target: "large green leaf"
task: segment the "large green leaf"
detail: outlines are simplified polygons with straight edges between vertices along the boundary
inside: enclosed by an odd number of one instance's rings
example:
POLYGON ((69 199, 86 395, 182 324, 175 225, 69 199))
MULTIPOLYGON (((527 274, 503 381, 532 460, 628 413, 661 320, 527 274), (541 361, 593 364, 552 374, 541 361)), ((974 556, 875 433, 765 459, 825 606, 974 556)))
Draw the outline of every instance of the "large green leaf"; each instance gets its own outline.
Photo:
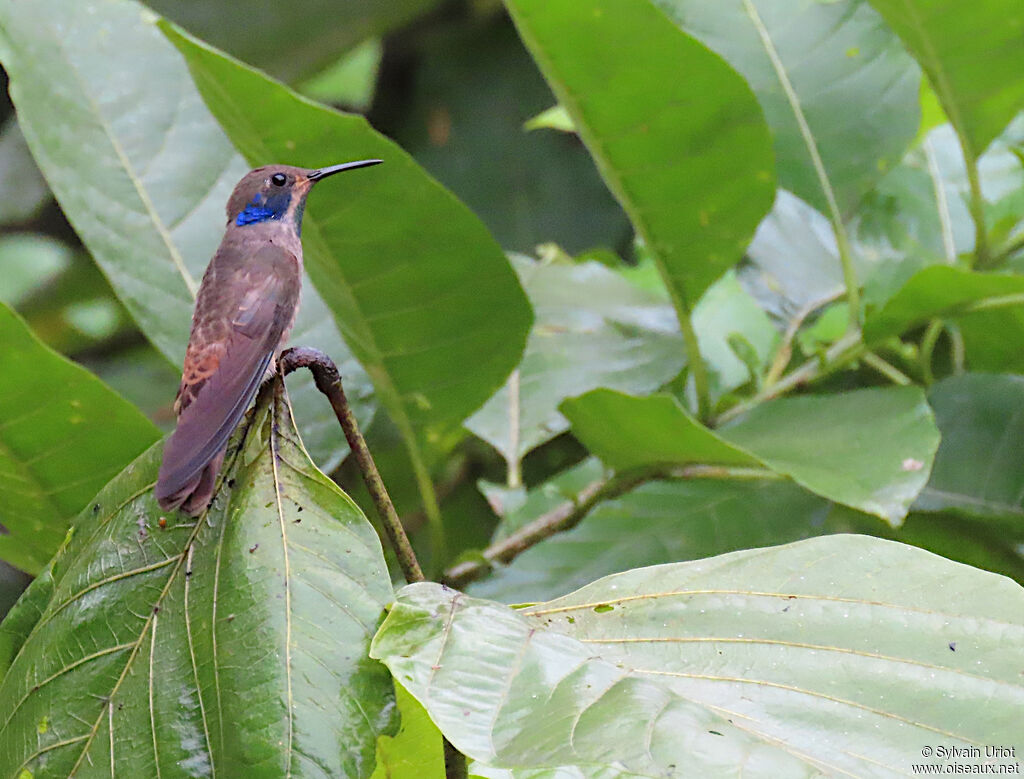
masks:
POLYGON ((640 398, 600 389, 563 403, 561 408, 572 424, 573 433, 601 460, 618 469, 701 463, 730 466, 762 466, 789 477, 813 493, 898 523, 925 484, 940 438, 922 391, 916 388, 861 389, 833 396, 810 396, 780 399, 756 407, 738 423, 715 432, 698 424, 673 397, 665 395, 640 398))
POLYGON ((1024 431, 1024 377, 1012 375, 968 374, 944 379, 929 390, 929 402, 934 410, 942 438, 929 481, 915 505, 916 510, 934 511, 953 510, 972 516, 1009 519, 1019 523, 1024 514, 1024 450, 1020 445, 1024 431))
POLYGON ((756 467, 763 464, 757 456, 732 445, 720 435, 705 427, 685 410, 675 397, 666 394, 638 397, 606 389, 598 389, 561 403, 561 410, 569 420, 574 434, 593 453, 609 466, 618 470, 673 464, 708 463, 727 466, 756 467))
POLYGON ((908 774, 910 765, 935 761, 922 758, 922 745, 970 746, 995 743, 1024 749, 1018 715, 1024 699, 1020 670, 1024 632, 1024 590, 1009 579, 957 564, 912 547, 862 536, 829 536, 774 548, 738 552, 697 562, 650 567, 608 577, 564 598, 517 611, 426 583, 405 587, 371 648, 424 706, 448 738, 471 757, 507 769, 575 767, 583 774, 663 776, 684 765, 688 775, 791 777, 813 775, 892 776, 908 774))
POLYGON ((1024 295, 1024 276, 982 273, 946 266, 931 266, 919 271, 878 311, 868 316, 864 326, 864 336, 867 341, 876 341, 902 332, 936 317, 956 316, 963 313, 970 307, 984 305, 1002 297, 1024 295))
POLYGON ((12 310, 0 303, 0 421, 0 528, 0 557, 30 573, 39 573, 57 549, 71 520, 104 484, 159 437, 159 431, 135 408, 118 396, 93 375, 44 346, 12 310))
POLYGON ((779 184, 825 213, 831 213, 830 200, 841 214, 848 214, 863 194, 899 159, 916 134, 919 120, 918 96, 920 73, 893 33, 865 0, 814 2, 806 0, 655 0, 682 28, 725 58, 751 85, 772 128, 779 184))
POLYGON ((280 158, 310 166, 351 158, 380 157, 386 164, 377 171, 332 182, 314 194, 304 222, 307 267, 352 349, 371 377, 381 398, 405 436, 412 437, 412 428, 432 423, 458 422, 479 406, 497 389, 520 358, 530 326, 530 307, 515 275, 495 241, 472 213, 427 174, 396 144, 374 131, 362 116, 342 114, 312 102, 164 24, 165 32, 185 55, 200 90, 233 141, 251 163, 280 158))
MULTIPOLYGON (((499 566, 485 578, 468 586, 469 594, 510 603, 547 600, 564 594, 601 577, 640 566, 696 559, 747 548, 788 542, 820 534, 831 505, 791 483, 774 481, 746 482, 701 479, 688 481, 649 483, 594 508, 576 528, 556 535, 527 550, 506 566, 499 566)), ((569 501, 576 502, 583 475, 591 482, 602 477, 590 460, 530 491, 523 506, 505 518, 500 529, 523 524, 569 501)))
POLYGON ((683 346, 672 306, 662 297, 638 288, 614 271, 592 261, 576 264, 564 262, 541 263, 513 255, 512 260, 537 316, 518 374, 518 395, 513 398, 508 383, 465 423, 468 428, 513 461, 521 459, 527 452, 564 431, 569 425, 556 408, 563 399, 601 386, 641 393, 657 389, 678 374, 683 364, 683 346), (511 427, 512 419, 519 421, 515 431, 511 427))
POLYGON ((769 208, 774 192, 770 136, 756 99, 745 82, 721 59, 677 28, 645 0, 507 0, 507 5, 523 39, 596 160, 604 178, 653 253, 679 312, 687 312, 714 280, 740 259, 759 221, 769 208))
POLYGON ((965 5, 954 0, 870 0, 922 66, 944 110, 960 137, 966 154, 976 160, 1024 104, 1024 17, 1018 9, 998 0, 981 0, 965 5))
MULTIPOLYGON (((144 334, 178 368, 183 361, 197 282, 224 232, 224 205, 232 187, 248 169, 204 105, 180 56, 155 26, 155 17, 133 0, 41 0, 28 3, 0 0, 0 59, 10 77, 10 89, 27 142, 66 215, 144 334)), ((375 408, 367 400, 369 383, 331 322, 316 291, 307 282, 291 341, 325 350, 342 366, 361 423, 367 424, 375 408)), ((292 391, 303 433, 316 458, 330 470, 348 449, 338 434, 325 435, 334 418, 306 375, 295 378, 292 391)), ((290 161, 285 154, 259 163, 290 161)))
POLYGON ((224 0, 150 0, 151 7, 210 43, 281 78, 292 80, 328 64, 342 52, 369 38, 386 33, 437 5, 439 0, 390 0, 384 3, 373 0, 348 0, 342 4, 331 0, 308 0, 295 4, 282 3, 275 0, 249 0, 240 14, 238 5, 224 0))
POLYGON ((827 219, 818 211, 788 191, 779 188, 772 210, 759 226, 748 251, 750 262, 739 270, 741 279, 767 311, 784 321, 836 298, 844 291, 843 275, 833 230, 827 219))
POLYGON ((162 447, 155 445, 112 481, 82 514, 40 588, 32 587, 25 611, 19 605, 10 617, 19 623, 3 634, 19 648, 0 687, 0 764, 14 776, 120 775, 124 776, 241 775, 254 777, 307 776, 368 776, 373 769, 377 736, 389 729, 393 710, 391 682, 385 669, 366 657, 369 642, 392 592, 378 537, 354 503, 313 466, 301 445, 282 391, 276 383, 267 385, 250 420, 235 436, 224 471, 225 485, 206 514, 191 522, 179 514, 163 517, 151 494, 162 447))

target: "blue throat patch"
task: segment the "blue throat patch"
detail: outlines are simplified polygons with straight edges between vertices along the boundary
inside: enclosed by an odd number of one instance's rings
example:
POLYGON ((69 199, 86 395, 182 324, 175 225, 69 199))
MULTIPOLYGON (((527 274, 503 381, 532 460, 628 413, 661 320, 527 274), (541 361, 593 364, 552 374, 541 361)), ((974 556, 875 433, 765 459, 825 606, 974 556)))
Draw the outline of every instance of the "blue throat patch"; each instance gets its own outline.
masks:
POLYGON ((270 220, 281 220, 286 213, 291 202, 291 192, 283 191, 268 198, 262 193, 258 193, 242 212, 238 214, 235 220, 235 225, 242 226, 264 222, 270 220))

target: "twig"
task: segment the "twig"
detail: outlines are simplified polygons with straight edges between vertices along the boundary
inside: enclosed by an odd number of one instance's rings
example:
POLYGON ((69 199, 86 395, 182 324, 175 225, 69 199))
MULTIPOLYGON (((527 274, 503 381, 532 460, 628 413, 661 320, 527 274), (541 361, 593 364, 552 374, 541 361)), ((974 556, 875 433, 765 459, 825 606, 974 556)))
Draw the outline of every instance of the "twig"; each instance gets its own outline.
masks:
POLYGON ((975 228, 975 239, 974 266, 978 269, 989 269, 991 260, 984 211, 984 201, 980 183, 980 178, 976 159, 969 151, 968 147, 963 145, 964 159, 969 184, 970 196, 968 203, 968 209, 975 228))
POLYGON ((347 401, 337 367, 327 355, 316 349, 305 347, 291 348, 282 353, 279 364, 282 375, 286 375, 300 368, 307 368, 312 373, 317 389, 328 398, 360 469, 363 479, 401 567, 407 582, 422 582, 425 578, 407 536, 347 401))
MULTIPOLYGON (((360 469, 366 487, 372 499, 407 582, 423 582, 425 578, 408 538, 347 401, 339 372, 334 362, 324 352, 308 347, 299 347, 286 350, 280 357, 279 368, 283 376, 299 368, 308 368, 312 374, 317 389, 328 398, 360 469)), ((468 775, 466 758, 442 735, 443 743, 446 779, 465 779, 468 775)))
POLYGON ((684 342, 687 358, 687 364, 694 381, 694 387, 697 403, 697 417, 705 423, 710 419, 711 407, 710 382, 707 367, 700 351, 699 342, 692 321, 692 312, 682 299, 681 295, 675 295, 679 300, 677 311, 680 327, 684 342))
POLYGON ((717 420, 718 424, 728 421, 767 401, 784 394, 794 388, 835 370, 861 355, 867 349, 861 340, 861 333, 853 330, 845 335, 828 348, 824 356, 812 358, 780 379, 777 383, 767 387, 755 396, 724 411, 717 420))
POLYGON ((806 319, 818 309, 836 300, 845 294, 845 288, 841 288, 826 296, 809 302, 796 312, 788 324, 769 370, 764 379, 764 386, 768 387, 776 383, 782 375, 792 356, 792 344, 800 328, 806 319))
POLYGON ((574 528, 599 503, 616 498, 649 481, 705 478, 747 480, 782 479, 780 475, 766 469, 734 467, 698 464, 680 467, 662 466, 640 468, 618 473, 609 478, 595 481, 583 488, 572 500, 562 504, 487 548, 482 554, 483 559, 464 562, 451 567, 444 574, 442 581, 451 587, 460 587, 486 574, 494 563, 508 563, 533 546, 556 534, 574 528))
POLYGON ((943 323, 941 319, 933 319, 928 325, 921 342, 919 359, 925 386, 930 387, 934 382, 934 374, 932 368, 932 364, 935 348, 943 329, 943 323))
POLYGON ((1011 241, 993 256, 987 267, 990 269, 997 267, 1009 259, 1018 252, 1024 250, 1024 233, 1011 241))
POLYGON ((887 378, 895 384, 902 386, 907 386, 913 383, 911 379, 894 366, 873 352, 867 351, 860 357, 864 363, 887 378))

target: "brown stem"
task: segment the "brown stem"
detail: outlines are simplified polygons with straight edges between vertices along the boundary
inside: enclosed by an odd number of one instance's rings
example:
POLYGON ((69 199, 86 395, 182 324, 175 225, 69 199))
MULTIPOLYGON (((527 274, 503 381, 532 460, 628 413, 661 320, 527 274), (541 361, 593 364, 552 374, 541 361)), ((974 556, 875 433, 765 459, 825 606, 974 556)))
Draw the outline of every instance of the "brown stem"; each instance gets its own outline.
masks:
POLYGON ((624 494, 649 481, 703 478, 726 479, 778 479, 783 477, 766 469, 695 464, 681 467, 646 467, 618 473, 610 478, 596 481, 586 486, 570 501, 562 504, 484 550, 483 559, 460 563, 449 568, 441 578, 444 583, 453 587, 460 587, 485 575, 494 563, 508 563, 531 547, 552 536, 576 526, 598 504, 624 494))
POLYGON ((420 582, 426 580, 405 531, 354 417, 344 392, 340 375, 334 362, 324 352, 308 347, 295 347, 282 352, 279 362, 279 369, 284 376, 300 368, 308 368, 312 374, 317 389, 328 398, 359 467, 364 481, 407 582, 420 582))
MULTIPOLYGON (((308 347, 295 347, 282 352, 279 362, 279 370, 286 375, 299 368, 308 368, 312 374, 317 389, 328 398, 359 467, 366 487, 372 499, 407 582, 423 582, 425 578, 400 519, 396 511, 346 398, 337 366, 324 352, 308 347)), ((466 758, 442 735, 446 779, 466 779, 468 775, 466 758)))

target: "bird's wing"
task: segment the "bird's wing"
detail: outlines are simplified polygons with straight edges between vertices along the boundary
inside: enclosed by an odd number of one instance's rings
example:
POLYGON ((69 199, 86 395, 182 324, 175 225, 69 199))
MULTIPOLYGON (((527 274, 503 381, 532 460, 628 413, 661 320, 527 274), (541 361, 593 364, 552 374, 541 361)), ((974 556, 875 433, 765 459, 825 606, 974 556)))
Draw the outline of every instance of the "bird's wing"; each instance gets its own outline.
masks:
POLYGON ((266 245, 231 272, 232 278, 211 279, 210 287, 216 286, 216 295, 209 289, 200 289, 194 326, 176 406, 179 415, 176 428, 165 446, 156 491, 157 499, 173 495, 198 477, 203 468, 221 451, 255 395, 285 331, 290 325, 298 299, 298 275, 295 269, 296 259, 291 253, 275 245, 266 245))

